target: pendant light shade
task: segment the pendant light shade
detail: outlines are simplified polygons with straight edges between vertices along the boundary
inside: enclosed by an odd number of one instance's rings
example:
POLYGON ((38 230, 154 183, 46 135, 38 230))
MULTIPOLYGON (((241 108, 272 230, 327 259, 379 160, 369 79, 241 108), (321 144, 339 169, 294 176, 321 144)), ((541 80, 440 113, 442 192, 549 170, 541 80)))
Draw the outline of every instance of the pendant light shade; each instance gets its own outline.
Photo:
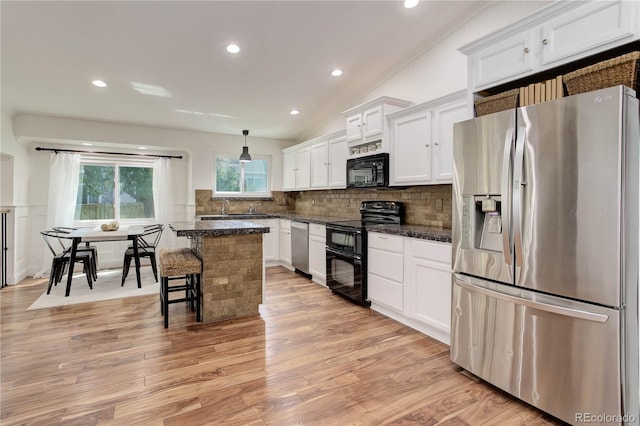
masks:
POLYGON ((245 138, 245 143, 243 147, 242 153, 239 158, 240 163, 241 162, 251 162, 252 160, 248 150, 248 146, 246 144, 246 139, 249 132, 249 130, 243 130, 242 132, 245 138))

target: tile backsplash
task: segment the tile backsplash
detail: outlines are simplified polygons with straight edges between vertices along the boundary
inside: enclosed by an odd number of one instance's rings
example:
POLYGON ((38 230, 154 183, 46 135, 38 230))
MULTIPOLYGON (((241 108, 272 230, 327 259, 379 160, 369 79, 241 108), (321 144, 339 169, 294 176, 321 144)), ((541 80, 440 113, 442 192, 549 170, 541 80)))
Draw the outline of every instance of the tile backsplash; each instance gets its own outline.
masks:
POLYGON ((225 207, 225 213, 248 213, 251 205, 261 204, 256 211, 260 213, 293 213, 295 209, 294 193, 277 191, 273 191, 271 197, 244 198, 222 197, 213 197, 213 190, 195 190, 195 209, 196 215, 210 215, 219 214, 225 199, 230 201, 225 207))
MULTIPOLYGON (((274 191, 271 199, 235 199, 229 198, 230 202, 225 209, 227 213, 241 213, 248 212, 250 204, 261 203, 258 212, 267 213, 292 213, 313 216, 319 216, 356 219, 360 217, 359 206, 362 201, 373 200, 403 201, 405 208, 405 224, 426 225, 448 228, 452 227, 452 184, 380 189, 345 189, 286 192, 274 191)), ((196 190, 196 214, 200 215, 209 214, 219 214, 224 197, 212 198, 212 190, 196 190)))

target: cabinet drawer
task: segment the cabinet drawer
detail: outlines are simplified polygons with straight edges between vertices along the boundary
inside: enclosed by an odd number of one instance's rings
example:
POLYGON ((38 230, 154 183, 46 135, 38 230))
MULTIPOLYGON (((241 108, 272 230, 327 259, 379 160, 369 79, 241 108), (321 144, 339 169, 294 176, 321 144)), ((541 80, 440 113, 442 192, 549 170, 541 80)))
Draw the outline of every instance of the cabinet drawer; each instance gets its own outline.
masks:
POLYGON ((283 230, 290 230, 291 228, 291 221, 289 220, 280 219, 280 229, 283 230))
POLYGON ((392 252, 403 253, 404 249, 403 241, 403 237, 389 235, 385 234, 375 233, 368 233, 368 247, 372 248, 376 248, 392 252))
POLYGON ((408 249, 414 257, 430 260, 443 263, 450 267, 451 263, 451 244, 434 242, 410 238, 406 238, 409 245, 408 249))
POLYGON ((321 237, 326 240, 326 230, 325 225, 310 223, 309 226, 309 235, 320 237, 321 237))
POLYGON ((401 312, 403 309, 403 298, 404 292, 403 285, 400 283, 392 281, 376 275, 368 274, 368 298, 373 301, 383 304, 401 312))
POLYGON ((395 253, 373 248, 369 248, 367 261, 368 263, 368 272, 399 282, 404 282, 404 255, 400 253, 395 253))

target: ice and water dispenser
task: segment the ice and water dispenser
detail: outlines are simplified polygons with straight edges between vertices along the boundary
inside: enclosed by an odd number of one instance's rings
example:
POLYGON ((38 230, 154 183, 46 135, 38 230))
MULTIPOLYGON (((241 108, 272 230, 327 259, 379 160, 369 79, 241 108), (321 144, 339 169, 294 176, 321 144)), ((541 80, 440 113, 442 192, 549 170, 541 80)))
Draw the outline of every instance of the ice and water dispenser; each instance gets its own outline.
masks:
POLYGON ((463 196, 462 237, 462 242, 463 248, 489 250, 498 252, 502 252, 503 248, 502 237, 502 207, 501 196, 497 195, 469 195, 463 196))

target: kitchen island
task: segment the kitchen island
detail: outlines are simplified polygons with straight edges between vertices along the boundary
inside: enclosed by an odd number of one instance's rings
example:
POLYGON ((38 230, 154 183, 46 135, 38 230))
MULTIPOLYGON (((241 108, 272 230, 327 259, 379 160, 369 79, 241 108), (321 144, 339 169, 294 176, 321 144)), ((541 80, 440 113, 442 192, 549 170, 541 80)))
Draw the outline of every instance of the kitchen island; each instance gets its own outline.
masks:
POLYGON ((204 323, 259 314, 259 305, 263 302, 264 279, 264 269, 262 239, 262 234, 270 232, 269 227, 243 220, 207 221, 179 222, 170 224, 170 228, 180 237, 188 237, 191 241, 191 248, 203 262, 201 310, 204 323))

